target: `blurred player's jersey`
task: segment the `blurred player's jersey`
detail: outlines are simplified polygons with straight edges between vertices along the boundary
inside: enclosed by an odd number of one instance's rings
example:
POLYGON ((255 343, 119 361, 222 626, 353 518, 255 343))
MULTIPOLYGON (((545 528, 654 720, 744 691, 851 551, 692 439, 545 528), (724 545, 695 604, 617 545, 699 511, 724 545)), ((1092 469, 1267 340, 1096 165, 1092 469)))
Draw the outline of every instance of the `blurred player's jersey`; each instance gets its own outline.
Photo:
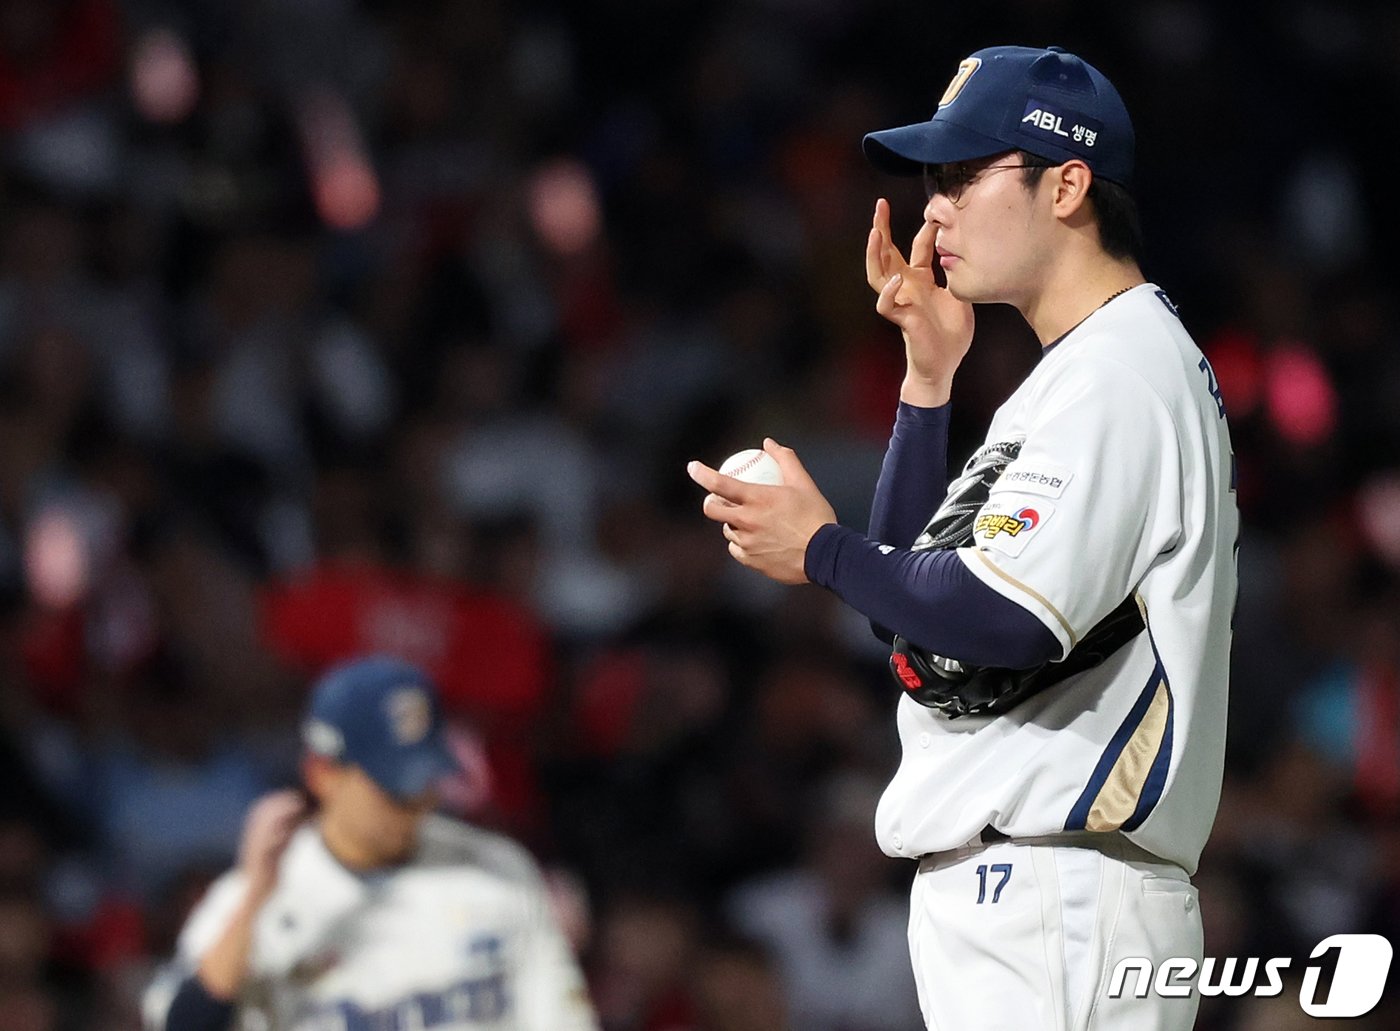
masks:
POLYGON ((1163 292, 1145 283, 1108 302, 1055 344, 992 420, 987 442, 1024 441, 1019 454, 996 482, 974 525, 974 544, 957 552, 978 579, 1037 616, 1057 637, 1065 654, 1127 596, 1136 596, 1148 628, 1100 666, 1055 685, 1002 716, 948 719, 906 697, 898 704, 903 760, 876 813, 878 839, 887 854, 910 857, 957 848, 989 825, 1015 838, 1068 831, 1121 831, 1144 849, 1193 873, 1218 805, 1224 755, 1231 620, 1237 585, 1235 554, 1239 529, 1230 441, 1216 378, 1163 292))
MULTIPOLYGON (((597 1026, 578 967, 550 912, 548 900, 532 859, 518 846, 504 838, 435 816, 424 821, 420 851, 411 864, 363 877, 347 871, 329 854, 316 827, 298 830, 282 859, 279 885, 256 919, 248 982, 240 997, 234 1027, 242 1031, 443 1029, 447 1031, 596 1031, 597 1026)), ((146 1027, 161 1030, 175 991, 226 927, 244 892, 243 876, 232 871, 215 882, 182 931, 176 959, 153 983, 144 1003, 146 1027)))

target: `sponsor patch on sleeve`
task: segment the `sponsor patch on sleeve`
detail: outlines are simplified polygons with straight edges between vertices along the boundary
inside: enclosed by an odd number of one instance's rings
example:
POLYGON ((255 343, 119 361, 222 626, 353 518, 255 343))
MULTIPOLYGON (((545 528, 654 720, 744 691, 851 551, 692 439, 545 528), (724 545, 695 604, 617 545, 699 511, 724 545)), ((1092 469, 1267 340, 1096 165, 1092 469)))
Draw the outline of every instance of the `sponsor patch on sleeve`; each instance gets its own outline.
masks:
POLYGON ((991 488, 990 495, 994 496, 999 492, 1029 493, 1057 499, 1061 496, 1072 476, 1071 470, 1058 464, 1040 461, 1015 461, 1009 465, 991 488))
POLYGON ((1020 555, 1030 540, 1054 511, 1054 504, 1034 498, 1018 497, 992 498, 980 511, 974 524, 973 536, 975 545, 1014 557, 1020 555))

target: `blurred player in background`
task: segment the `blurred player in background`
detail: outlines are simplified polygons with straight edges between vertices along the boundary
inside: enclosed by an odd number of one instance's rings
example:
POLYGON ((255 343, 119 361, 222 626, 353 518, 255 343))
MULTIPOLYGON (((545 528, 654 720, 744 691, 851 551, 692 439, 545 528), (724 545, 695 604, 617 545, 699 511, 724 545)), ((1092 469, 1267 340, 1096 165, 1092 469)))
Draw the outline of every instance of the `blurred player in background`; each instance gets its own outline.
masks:
POLYGON ((1238 519, 1231 448, 1218 383, 1169 300, 1139 269, 1140 235, 1131 194, 1135 134, 1118 91, 1097 69, 1058 48, 992 47, 963 60, 931 120, 868 135, 864 152, 884 172, 925 177, 928 201, 907 261, 891 239, 889 205, 879 200, 865 255, 878 312, 902 330, 907 362, 894 433, 882 467, 868 536, 843 527, 791 450, 765 443, 784 471, 782 487, 742 483, 695 462, 690 469, 737 559, 785 583, 820 583, 861 611, 894 647, 890 665, 902 690, 897 719, 904 756, 877 810, 876 833, 884 852, 920 861, 912 889, 909 939, 920 1003, 929 1028, 1063 1028, 1182 1031, 1193 1025, 1198 996, 1114 999, 1108 991, 1111 972, 1122 959, 1202 959, 1202 929, 1192 874, 1213 822, 1221 790, 1238 519), (973 340, 973 302, 1012 303, 1042 343, 1042 359, 993 417, 986 441, 953 484, 945 482, 952 378, 973 340))
POLYGON ((445 742, 435 687, 420 670, 394 659, 371 657, 334 667, 317 682, 303 728, 305 787, 315 804, 293 789, 265 796, 248 813, 237 867, 215 882, 179 936, 178 954, 148 989, 143 1009, 149 1031, 210 1031, 239 1028, 510 1029, 514 1031, 593 1031, 597 1026, 580 971, 559 929, 535 864, 522 848, 505 838, 435 815, 435 783, 456 768, 445 742))

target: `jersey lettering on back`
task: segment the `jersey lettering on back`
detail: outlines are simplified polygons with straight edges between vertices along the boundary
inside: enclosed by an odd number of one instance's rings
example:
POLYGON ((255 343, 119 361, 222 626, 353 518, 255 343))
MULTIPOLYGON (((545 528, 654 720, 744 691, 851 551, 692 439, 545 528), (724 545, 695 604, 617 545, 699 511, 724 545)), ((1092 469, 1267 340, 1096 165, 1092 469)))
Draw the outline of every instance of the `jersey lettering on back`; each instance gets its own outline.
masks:
POLYGON ((462 981, 440 991, 418 993, 380 1007, 367 1009, 347 1000, 312 1005, 296 1017, 295 1026, 311 1028, 336 1028, 345 1031, 417 1031, 460 1024, 464 1022, 488 1024, 504 1020, 512 1012, 504 971, 481 978, 462 981))
POLYGON ((1225 418, 1226 412, 1223 397, 1215 374, 1208 360, 1203 356, 1200 360, 1198 368, 1206 375, 1209 392, 1216 404, 1220 418, 1225 418))

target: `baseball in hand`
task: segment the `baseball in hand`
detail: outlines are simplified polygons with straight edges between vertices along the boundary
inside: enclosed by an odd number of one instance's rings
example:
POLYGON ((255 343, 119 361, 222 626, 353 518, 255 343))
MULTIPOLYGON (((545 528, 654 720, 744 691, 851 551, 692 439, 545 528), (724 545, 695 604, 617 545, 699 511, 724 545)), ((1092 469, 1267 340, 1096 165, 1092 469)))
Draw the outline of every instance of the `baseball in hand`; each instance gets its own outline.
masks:
POLYGON ((719 472, 744 482, 772 485, 781 485, 783 481, 782 472, 776 460, 765 451, 758 449, 744 449, 728 457, 718 468, 719 472))

